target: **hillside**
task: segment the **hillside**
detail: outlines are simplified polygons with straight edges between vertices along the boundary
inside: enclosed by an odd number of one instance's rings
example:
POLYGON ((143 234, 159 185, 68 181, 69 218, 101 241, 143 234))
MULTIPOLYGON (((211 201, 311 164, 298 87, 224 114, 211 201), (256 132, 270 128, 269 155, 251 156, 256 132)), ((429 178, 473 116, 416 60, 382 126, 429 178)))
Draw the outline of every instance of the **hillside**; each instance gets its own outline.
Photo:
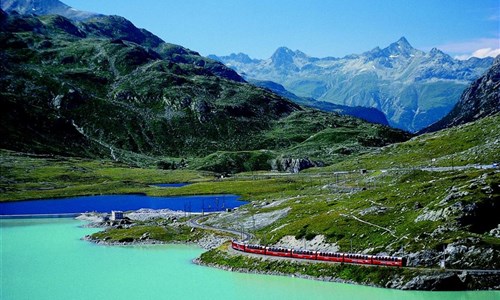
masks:
MULTIPOLYGON (((500 231, 498 227, 500 171, 491 167, 491 161, 500 151, 500 116, 495 115, 457 127, 419 136, 410 141, 383 148, 379 153, 375 152, 323 168, 315 168, 296 174, 242 173, 225 179, 214 179, 212 174, 195 171, 130 168, 129 166, 108 161, 57 157, 39 157, 0 150, 0 168, 3 175, 0 179, 0 201, 110 193, 143 193, 160 196, 235 193, 252 202, 233 211, 205 217, 206 224, 250 232, 257 236, 250 242, 285 247, 385 255, 406 256, 409 265, 418 268, 372 268, 342 264, 314 264, 282 261, 277 262, 239 255, 217 248, 202 255, 201 260, 208 264, 244 271, 298 276, 305 275, 325 280, 341 279, 388 288, 445 290, 478 289, 498 289, 498 275, 490 274, 479 275, 469 271, 451 272, 447 269, 499 269, 500 253, 500 231), (178 189, 158 188, 150 184, 162 182, 192 182, 192 184, 178 189), (439 269, 440 259, 445 257, 446 271, 439 269), (490 168, 474 168, 476 164, 489 164, 490 168), (441 166, 452 166, 456 166, 445 171, 435 168, 441 166), (466 169, 456 169, 457 164, 470 166, 466 169), (368 171, 361 173, 358 169, 367 167, 368 171)), ((93 236, 113 239, 117 237, 139 242, 145 232, 153 233, 163 228, 156 218, 148 228, 112 229, 93 236)), ((201 233, 195 229, 191 239, 201 233)))
POLYGON ((420 133, 431 132, 471 122, 500 112, 500 56, 495 59, 494 64, 486 73, 471 84, 463 93, 459 101, 450 113, 442 119, 421 131, 420 133))
POLYGON ((340 58, 330 57, 320 58, 312 57, 298 50, 294 51, 285 47, 278 48, 269 59, 252 59, 243 53, 226 56, 208 56, 222 62, 244 76, 248 80, 252 79, 277 82, 298 96, 354 107, 356 106, 373 107, 383 112, 387 117, 391 126, 411 131, 417 131, 435 122, 445 116, 457 102, 461 94, 470 82, 482 75, 485 70, 491 66, 493 58, 482 59, 474 58, 464 61, 456 60, 436 48, 426 52, 413 48, 403 36, 397 41, 382 49, 378 47, 361 54, 354 54, 340 58))
POLYGON ((284 261, 280 263, 237 255, 219 248, 202 255, 201 259, 205 264, 251 272, 301 274, 322 278, 340 278, 390 288, 448 290, 498 288, 498 275, 475 276, 472 272, 462 271, 463 276, 439 269, 440 260, 444 257, 446 268, 461 269, 499 269, 500 235, 498 223, 500 188, 500 171, 490 163, 500 154, 500 117, 498 114, 469 124, 417 137, 410 141, 385 147, 379 152, 375 152, 320 169, 309 169, 303 175, 280 177, 285 181, 283 189, 277 188, 263 195, 256 191, 252 196, 252 206, 241 207, 237 213, 225 213, 207 220, 206 224, 237 229, 242 226, 256 235, 255 243, 292 248, 384 255, 406 256, 409 266, 435 269, 427 272, 423 269, 412 274, 375 268, 351 268, 347 266, 318 266, 284 261), (475 164, 486 164, 483 168, 474 168, 475 164), (360 173, 358 168, 368 168, 366 172, 360 173), (438 166, 451 166, 447 169, 439 169, 438 166), (467 169, 456 167, 468 165, 467 169))
POLYGON ((327 161, 339 159, 331 154, 343 156, 409 138, 406 133, 343 116, 306 109, 269 91, 249 84, 235 72, 222 64, 183 47, 166 43, 146 30, 137 28, 126 19, 116 16, 92 18, 82 22, 73 22, 61 16, 10 15, 0 11, 1 64, 0 91, 3 110, 0 119, 1 147, 17 151, 95 157, 106 157, 138 164, 153 163, 166 157, 202 157, 218 151, 274 150, 273 157, 295 155, 299 158, 310 156, 327 161), (351 132, 347 138, 335 138, 337 131, 351 132), (322 138, 316 142, 313 137, 319 134, 322 138))

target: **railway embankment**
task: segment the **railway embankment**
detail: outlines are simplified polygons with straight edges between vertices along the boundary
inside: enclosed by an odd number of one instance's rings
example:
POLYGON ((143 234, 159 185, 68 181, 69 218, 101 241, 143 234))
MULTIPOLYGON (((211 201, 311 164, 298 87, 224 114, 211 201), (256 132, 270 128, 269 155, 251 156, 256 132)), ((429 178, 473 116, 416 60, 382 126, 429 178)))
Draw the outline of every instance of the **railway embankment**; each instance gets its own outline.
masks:
POLYGON ((359 265, 334 263, 266 256, 236 252, 227 243, 223 246, 210 250, 194 261, 198 264, 235 272, 285 276, 332 282, 356 284, 385 288, 408 290, 448 291, 461 290, 484 290, 500 288, 500 273, 481 272, 475 269, 468 272, 463 270, 420 268, 402 268, 359 265))

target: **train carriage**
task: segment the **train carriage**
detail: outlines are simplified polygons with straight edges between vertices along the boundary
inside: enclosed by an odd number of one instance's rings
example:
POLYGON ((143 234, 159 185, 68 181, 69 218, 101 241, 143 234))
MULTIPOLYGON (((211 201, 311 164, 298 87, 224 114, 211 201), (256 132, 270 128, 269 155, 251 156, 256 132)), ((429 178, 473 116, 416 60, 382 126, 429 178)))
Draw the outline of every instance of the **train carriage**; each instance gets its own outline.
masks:
POLYGON ((345 263, 362 264, 372 264, 372 257, 371 255, 353 254, 344 254, 344 261, 345 263))
POLYGON ((323 252, 318 252, 317 255, 317 260, 325 261, 340 262, 340 263, 343 262, 343 258, 344 254, 342 253, 323 252))
POLYGON ((372 259, 372 264, 375 265, 394 266, 396 266, 401 267, 405 265, 405 261, 403 258, 399 257, 379 256, 374 256, 372 259))
POLYGON ((266 247, 266 254, 268 255, 282 257, 291 257, 291 250, 289 249, 277 247, 266 247))
POLYGON ((316 251, 302 250, 292 250, 291 253, 291 257, 295 258, 304 259, 310 259, 315 260, 317 257, 317 253, 316 251))
POLYGON ((245 251, 250 253, 261 254, 265 255, 266 253, 266 247, 259 245, 246 245, 245 250, 245 251))

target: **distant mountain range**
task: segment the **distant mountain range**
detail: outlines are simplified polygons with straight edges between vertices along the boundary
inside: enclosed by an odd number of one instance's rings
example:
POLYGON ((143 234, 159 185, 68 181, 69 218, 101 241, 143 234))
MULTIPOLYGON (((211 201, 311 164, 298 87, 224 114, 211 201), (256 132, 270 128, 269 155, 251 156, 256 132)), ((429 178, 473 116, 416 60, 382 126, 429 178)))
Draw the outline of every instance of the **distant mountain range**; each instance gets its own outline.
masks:
POLYGON ((210 55, 209 57, 217 60, 234 69, 247 80, 272 81, 283 85, 286 89, 300 97, 312 98, 321 101, 354 107, 359 106, 377 108, 385 114, 392 126, 411 131, 417 131, 441 119, 452 109, 469 83, 483 74, 492 64, 494 58, 474 58, 464 61, 457 60, 435 48, 428 53, 413 48, 404 36, 396 42, 383 49, 378 47, 365 53, 337 58, 332 57, 320 58, 311 57, 300 51, 293 51, 284 47, 279 48, 268 60, 252 59, 247 55, 242 53, 225 56, 210 55))
POLYGON ((7 12, 11 12, 15 11, 20 14, 24 14, 47 15, 54 14, 63 16, 69 19, 78 21, 88 19, 94 17, 103 16, 100 14, 89 12, 81 11, 73 8, 57 0, 1 0, 1 9, 7 12))
POLYGON ((456 126, 481 119, 488 116, 496 114, 500 112, 500 55, 496 57, 493 65, 486 73, 471 84, 463 93, 460 100, 449 114, 439 121, 424 129, 420 133, 437 131, 442 129, 456 126))
POLYGON ((328 112, 335 112, 344 115, 353 116, 369 122, 385 125, 389 125, 386 116, 380 111, 375 108, 357 106, 353 107, 335 104, 330 102, 318 101, 312 98, 300 97, 288 91, 280 84, 270 81, 249 80, 249 82, 257 86, 269 89, 273 92, 301 105, 311 107, 328 112))

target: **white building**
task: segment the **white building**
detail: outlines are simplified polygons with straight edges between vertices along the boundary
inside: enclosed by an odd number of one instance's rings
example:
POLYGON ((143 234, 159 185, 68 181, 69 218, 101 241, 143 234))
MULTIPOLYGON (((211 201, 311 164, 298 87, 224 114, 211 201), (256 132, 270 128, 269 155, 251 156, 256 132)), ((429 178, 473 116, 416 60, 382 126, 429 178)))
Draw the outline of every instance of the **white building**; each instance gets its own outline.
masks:
POLYGON ((119 220, 123 219, 123 211, 112 211, 111 214, 111 220, 119 220))

